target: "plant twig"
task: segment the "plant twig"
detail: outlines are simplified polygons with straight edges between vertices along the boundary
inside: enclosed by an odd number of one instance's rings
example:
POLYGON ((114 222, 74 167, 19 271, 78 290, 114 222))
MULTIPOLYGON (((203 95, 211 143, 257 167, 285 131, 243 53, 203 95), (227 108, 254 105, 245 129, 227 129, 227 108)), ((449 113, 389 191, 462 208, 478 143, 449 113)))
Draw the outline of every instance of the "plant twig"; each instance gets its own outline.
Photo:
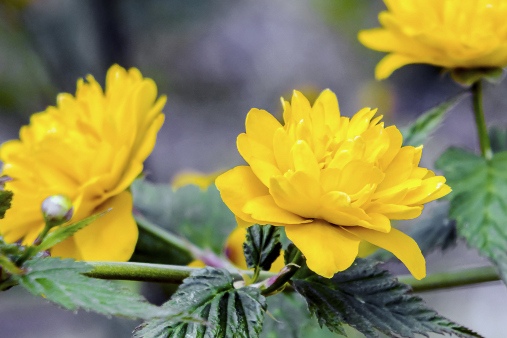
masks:
POLYGON ((410 276, 402 276, 398 278, 400 282, 411 285, 414 292, 421 292, 465 286, 500 280, 499 276, 494 267, 485 267, 475 268, 450 272, 436 273, 428 275, 427 277, 421 280, 417 280, 410 276))

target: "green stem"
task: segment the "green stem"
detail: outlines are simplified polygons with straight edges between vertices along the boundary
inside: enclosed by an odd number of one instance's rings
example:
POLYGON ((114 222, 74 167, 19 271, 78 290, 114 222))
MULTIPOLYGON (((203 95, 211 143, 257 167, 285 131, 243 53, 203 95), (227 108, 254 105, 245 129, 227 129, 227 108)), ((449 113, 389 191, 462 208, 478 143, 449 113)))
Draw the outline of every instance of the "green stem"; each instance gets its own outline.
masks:
POLYGON ((402 276, 398 278, 400 282, 408 284, 412 286, 414 292, 420 292, 464 286, 500 280, 497 271, 492 267, 481 267, 479 268, 475 268, 451 272, 430 274, 425 278, 421 280, 417 280, 410 276, 402 276))
MULTIPOLYGON (((185 266, 124 262, 88 262, 86 263, 93 266, 93 270, 85 275, 96 278, 115 280, 127 280, 179 284, 193 272, 198 269, 185 266)), ((422 280, 416 280, 412 277, 406 276, 399 277, 400 282, 411 285, 415 292, 420 292, 465 286, 500 280, 496 270, 492 267, 481 267, 476 268, 444 273, 437 273, 429 275, 422 280)), ((278 276, 274 273, 262 271, 258 279, 263 280, 277 276, 276 285, 272 284, 269 288, 263 290, 263 294, 268 294, 280 288, 294 275, 298 268, 294 265, 288 265, 292 268, 288 273, 278 276)), ((244 270, 237 270, 233 271, 229 271, 235 280, 242 280, 244 275, 253 276, 253 272, 244 270)))
POLYGON ((300 260, 302 259, 302 254, 300 250, 297 251, 293 258, 291 262, 283 268, 281 273, 277 276, 272 276, 273 280, 271 284, 265 289, 260 292, 264 295, 270 295, 278 292, 285 287, 286 283, 290 281, 290 280, 299 269, 301 264, 300 260))
POLYGON ((144 217, 138 214, 135 214, 135 219, 139 227, 144 230, 151 235, 161 240, 170 246, 186 254, 191 257, 196 258, 196 251, 201 251, 188 241, 176 235, 175 235, 153 223, 144 217))
MULTIPOLYGON (((159 264, 140 263, 128 262, 87 262, 87 264, 92 265, 94 269, 90 272, 85 274, 90 277, 115 280, 126 280, 180 284, 185 278, 189 277, 192 272, 199 269, 186 266, 167 265, 159 264)), ((235 280, 243 280, 242 275, 254 276, 252 271, 240 270, 229 271, 235 280)), ((274 276, 274 273, 266 272, 260 272, 260 278, 265 279, 274 276)))
POLYGON ((471 88, 473 99, 473 108, 476 126, 477 128, 481 151, 483 157, 487 159, 491 159, 493 154, 492 151, 488 134, 487 127, 485 121, 482 99, 482 83, 480 79, 473 84, 471 88))
POLYGON ((169 246, 187 255, 193 259, 202 261, 205 265, 220 268, 225 268, 229 270, 235 270, 234 266, 225 258, 215 254, 210 250, 201 249, 201 248, 195 245, 186 239, 182 237, 177 236, 153 223, 141 215, 137 214, 134 216, 139 227, 149 234, 161 240, 169 246))

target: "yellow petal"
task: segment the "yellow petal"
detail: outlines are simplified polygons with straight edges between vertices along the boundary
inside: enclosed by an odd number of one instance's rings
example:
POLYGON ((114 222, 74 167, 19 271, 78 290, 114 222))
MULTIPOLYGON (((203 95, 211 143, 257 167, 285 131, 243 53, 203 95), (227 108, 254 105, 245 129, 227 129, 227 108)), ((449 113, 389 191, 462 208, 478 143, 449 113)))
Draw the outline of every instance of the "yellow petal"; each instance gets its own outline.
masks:
POLYGON ((316 212, 319 207, 320 187, 319 182, 314 179, 303 172, 296 172, 290 177, 283 176, 271 177, 269 192, 278 206, 295 214, 308 218, 313 218, 317 216, 316 212))
POLYGON ((250 215, 243 212, 243 208, 248 201, 257 197, 269 195, 268 189, 255 175, 250 167, 246 166, 238 166, 224 173, 218 177, 215 182, 216 185, 224 202, 235 215, 244 221, 253 223, 257 222, 250 215))
POLYGON ((326 278, 330 278, 336 273, 344 270, 351 266, 357 256, 360 240, 355 236, 348 233, 337 226, 333 226, 326 222, 321 220, 315 220, 314 222, 303 225, 294 225, 286 228, 286 235, 302 253, 306 258, 306 262, 309 268, 316 273, 326 278))
POLYGON ((367 210, 368 213, 378 213, 384 215, 390 219, 401 220, 407 220, 416 218, 420 216, 423 208, 419 205, 415 206, 410 206, 397 204, 393 204, 379 203, 374 202, 369 204, 367 210))
POLYGON ((83 260, 94 261, 98 260, 111 261, 128 261, 133 253, 138 237, 138 228, 132 214, 132 196, 129 191, 125 191, 116 196, 111 198, 96 209, 96 212, 101 212, 111 208, 112 210, 83 229, 77 232, 74 236, 74 241, 80 252, 83 260))
POLYGON ((247 115, 245 124, 246 130, 246 134, 251 138, 269 148, 273 148, 273 136, 276 130, 282 127, 279 121, 272 115, 268 111, 252 108, 247 115))
POLYGON ((393 227, 389 233, 383 233, 357 227, 346 227, 345 230, 350 232, 363 240, 367 241, 377 246, 387 250, 394 254, 397 258, 401 260, 415 278, 419 280, 426 276, 426 267, 425 260, 417 243, 413 239, 402 232, 394 228, 393 227))
POLYGON ((414 58, 398 54, 389 54, 382 59, 377 65, 375 71, 375 77, 377 80, 381 80, 385 79, 391 75, 394 71, 408 64, 419 63, 423 63, 419 61, 413 59, 414 58))
POLYGON ((307 223, 311 221, 279 207, 275 202, 272 196, 267 195, 254 198, 247 201, 242 210, 244 213, 250 215, 251 218, 260 224, 285 225, 307 223))

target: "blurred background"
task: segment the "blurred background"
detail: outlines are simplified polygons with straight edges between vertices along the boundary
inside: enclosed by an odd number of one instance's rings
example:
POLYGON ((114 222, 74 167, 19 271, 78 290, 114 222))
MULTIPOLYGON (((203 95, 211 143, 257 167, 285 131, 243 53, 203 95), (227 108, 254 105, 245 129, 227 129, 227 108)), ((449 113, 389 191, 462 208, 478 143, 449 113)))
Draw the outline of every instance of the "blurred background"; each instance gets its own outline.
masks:
MULTIPOLYGON (((18 137, 19 126, 28 123, 31 114, 55 104, 56 95, 61 92, 74 93, 77 79, 91 73, 102 84, 106 71, 114 62, 126 67, 138 67, 144 76, 155 79, 160 93, 169 96, 165 110, 166 122, 159 134, 156 147, 146 164, 147 177, 150 181, 169 183, 178 172, 192 170, 208 173, 229 168, 242 162, 235 146, 236 135, 244 131, 244 117, 251 107, 265 109, 281 117, 280 97, 290 98, 293 89, 302 90, 308 97, 315 97, 325 87, 337 93, 342 114, 348 117, 364 106, 377 107, 388 124, 406 125, 421 113, 463 90, 437 68, 419 65, 409 66, 395 72, 387 81, 374 81, 374 67, 383 55, 363 47, 356 39, 359 30, 378 26, 377 13, 385 7, 381 0, 256 0, 191 0, 86 0, 76 1, 54 0, 0 0, 0 142, 18 137)), ((136 323, 82 312, 77 315, 60 309, 15 288, 0 295, 0 333, 7 338, 52 337, 128 337, 136 323)), ((504 337, 507 330, 507 290, 502 283, 496 282, 474 287, 423 293, 422 297, 440 313, 489 337, 504 337)), ((478 150, 469 98, 465 98, 448 115, 444 124, 424 147, 423 166, 433 167, 434 160, 450 145, 478 150)), ((430 255, 428 262, 429 273, 489 264, 462 243, 452 250, 430 255)), ((484 86, 488 125, 506 124, 506 84, 484 86)))

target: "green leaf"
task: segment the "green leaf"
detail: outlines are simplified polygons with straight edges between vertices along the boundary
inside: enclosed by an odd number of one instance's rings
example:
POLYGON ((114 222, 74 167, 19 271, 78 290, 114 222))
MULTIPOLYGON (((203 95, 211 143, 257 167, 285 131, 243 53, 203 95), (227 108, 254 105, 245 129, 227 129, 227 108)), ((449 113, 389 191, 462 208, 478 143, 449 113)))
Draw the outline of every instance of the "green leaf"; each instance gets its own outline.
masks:
POLYGON ((5 214, 5 213, 10 207, 13 194, 11 191, 7 191, 0 189, 0 219, 4 218, 5 214))
POLYGON ((450 201, 450 217, 456 220, 458 233, 466 239, 469 245, 479 250, 479 252, 492 260, 499 268, 502 279, 507 283, 507 228, 504 223, 507 218, 507 152, 496 153, 490 161, 476 155, 457 148, 450 148, 437 161, 437 167, 443 171, 448 183, 454 191, 449 195, 450 201))
POLYGON ((386 271, 381 270, 376 263, 366 260, 358 259, 350 268, 337 274, 330 280, 308 272, 304 274, 295 276, 291 283, 295 289, 299 293, 306 299, 311 313, 315 315, 321 325, 326 325, 331 331, 345 335, 343 324, 347 324, 353 327, 368 337, 380 337, 379 333, 383 333, 391 337, 415 337, 415 333, 425 335, 429 332, 454 334, 460 337, 479 337, 481 336, 468 329, 450 321, 426 306, 420 298, 410 294, 410 287, 400 283, 386 271))
POLYGON ((149 220, 162 227, 186 238, 199 247, 210 249, 219 255, 222 251, 225 240, 237 224, 234 216, 223 202, 214 184, 204 191, 196 186, 185 186, 175 191, 168 185, 156 185, 143 180, 136 180, 131 187, 134 198, 134 207, 149 220))
POLYGON ((57 244, 72 236, 78 231, 82 229, 97 219, 103 216, 109 212, 109 210, 90 216, 80 221, 64 226, 59 226, 52 232, 47 235, 42 242, 38 247, 39 251, 47 250, 57 244))
POLYGON ((62 259, 46 257, 33 259, 26 262, 22 267, 26 274, 21 275, 14 275, 13 278, 24 288, 36 296, 40 296, 69 310, 83 309, 107 315, 120 316, 130 318, 140 318, 147 319, 166 314, 166 312, 148 302, 139 295, 121 287, 114 282, 88 277, 82 274, 92 271, 93 267, 83 262, 78 262, 71 259, 62 259))
POLYGON ((403 144, 406 146, 419 146, 425 143, 427 139, 440 125, 444 118, 446 113, 456 105, 465 95, 464 93, 442 103, 419 116, 416 121, 411 124, 410 126, 400 129, 404 140, 403 144))
POLYGON ((193 272, 189 278, 185 279, 171 299, 161 307, 174 311, 178 311, 191 317, 204 319, 205 323, 193 321, 176 322, 171 320, 157 319, 143 324, 136 329, 133 337, 142 338, 191 337, 212 337, 216 338, 243 337, 259 337, 262 328, 266 306, 266 301, 257 288, 245 287, 238 289, 234 289, 232 276, 225 270, 215 269, 210 267, 193 272))
POLYGON ((246 241, 243 246, 247 265, 250 268, 254 268, 259 267, 263 270, 269 270, 272 264, 278 257, 282 248, 282 245, 280 241, 280 229, 281 228, 269 225, 254 225, 247 229, 246 241))

